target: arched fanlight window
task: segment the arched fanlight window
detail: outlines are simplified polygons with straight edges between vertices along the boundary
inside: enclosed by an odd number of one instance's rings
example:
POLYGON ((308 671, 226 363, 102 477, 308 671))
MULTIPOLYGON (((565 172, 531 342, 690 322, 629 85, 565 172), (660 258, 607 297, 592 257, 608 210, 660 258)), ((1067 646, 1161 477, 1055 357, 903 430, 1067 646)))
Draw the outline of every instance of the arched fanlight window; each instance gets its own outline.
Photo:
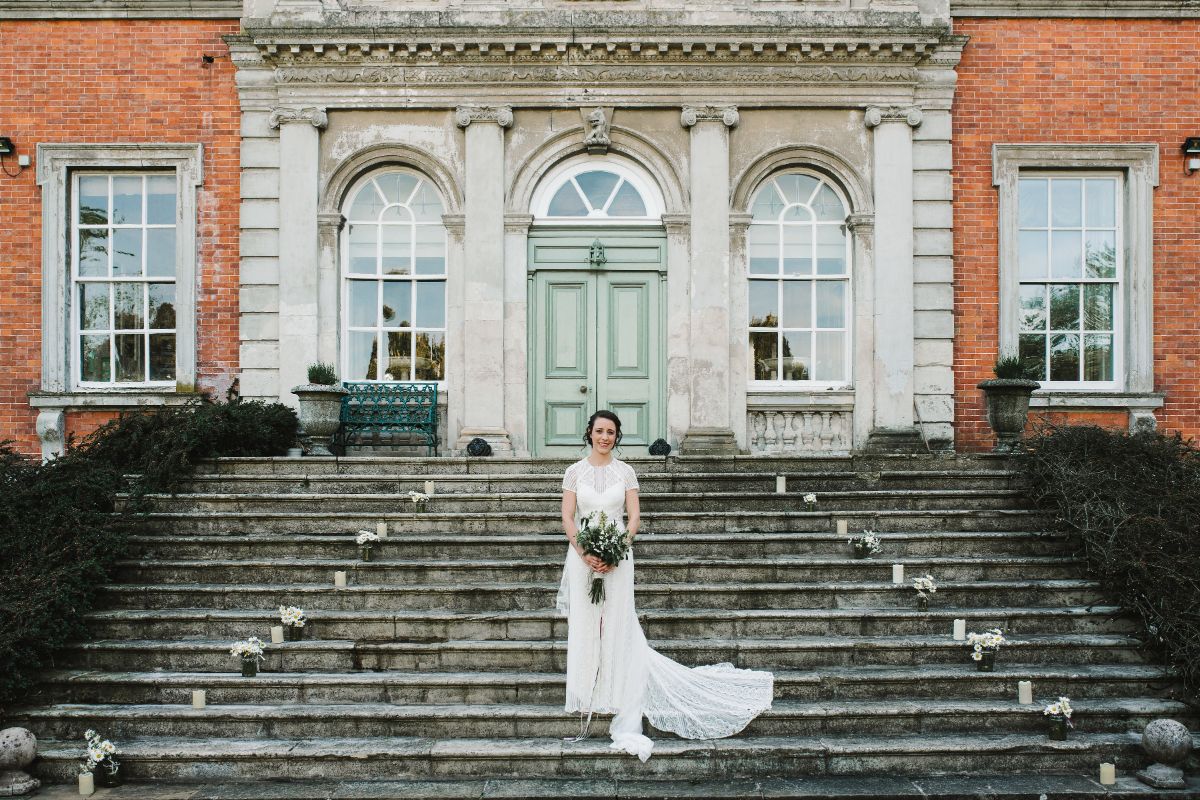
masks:
POLYGON ((803 172, 790 172, 770 178, 757 192, 751 207, 752 219, 748 232, 749 342, 752 381, 758 385, 845 384, 850 381, 850 239, 846 230, 847 205, 832 184, 820 175, 803 172))
POLYGON ((348 222, 343 239, 343 376, 350 381, 440 381, 444 379, 446 323, 446 232, 442 222, 443 202, 436 188, 423 176, 403 169, 390 169, 361 180, 349 194, 344 213, 348 222))
POLYGON ((659 223, 662 215, 662 203, 647 176, 623 164, 603 159, 587 159, 572 162, 550 174, 544 182, 534 201, 534 217, 549 222, 594 223, 659 223))

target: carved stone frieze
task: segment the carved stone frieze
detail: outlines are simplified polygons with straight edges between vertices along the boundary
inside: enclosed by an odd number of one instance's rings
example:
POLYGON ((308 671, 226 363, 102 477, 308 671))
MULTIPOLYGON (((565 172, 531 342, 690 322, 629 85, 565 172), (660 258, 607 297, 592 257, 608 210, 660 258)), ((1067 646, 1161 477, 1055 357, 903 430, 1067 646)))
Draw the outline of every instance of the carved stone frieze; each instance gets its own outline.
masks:
POLYGON ((683 127, 690 128, 703 120, 714 120, 721 121, 726 127, 731 128, 735 127, 739 124, 740 116, 736 107, 732 105, 724 106, 684 106, 681 113, 681 123, 683 127))
POLYGON ((865 125, 869 128, 874 128, 885 122, 904 122, 914 128, 919 126, 923 120, 923 115, 921 109, 915 106, 899 107, 879 107, 873 106, 866 109, 864 120, 865 125))
POLYGON ((503 106, 458 106, 455 111, 455 123, 462 128, 466 128, 474 122, 494 122, 504 129, 511 126, 513 122, 512 106, 503 106))
POLYGON ((272 110, 268 121, 270 129, 279 129, 283 124, 294 123, 307 123, 319 129, 324 129, 328 123, 328 118, 324 109, 313 107, 298 108, 280 107, 272 110))

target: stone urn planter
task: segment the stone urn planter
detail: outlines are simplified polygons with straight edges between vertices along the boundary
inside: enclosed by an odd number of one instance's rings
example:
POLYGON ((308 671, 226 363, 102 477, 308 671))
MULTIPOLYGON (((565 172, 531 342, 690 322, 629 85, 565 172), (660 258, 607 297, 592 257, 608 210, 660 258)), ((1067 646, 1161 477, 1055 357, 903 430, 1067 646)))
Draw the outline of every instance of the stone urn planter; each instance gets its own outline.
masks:
POLYGON ((299 399, 299 418, 301 435, 309 438, 312 444, 310 450, 310 455, 327 456, 332 455, 329 446, 340 425, 342 399, 349 391, 340 385, 310 384, 293 387, 292 391, 299 399))
POLYGON ((1038 381, 1021 378, 995 378, 979 382, 978 387, 985 393, 988 421, 997 438, 993 453, 1011 453, 1017 448, 1025 428, 1031 393, 1041 387, 1038 381))

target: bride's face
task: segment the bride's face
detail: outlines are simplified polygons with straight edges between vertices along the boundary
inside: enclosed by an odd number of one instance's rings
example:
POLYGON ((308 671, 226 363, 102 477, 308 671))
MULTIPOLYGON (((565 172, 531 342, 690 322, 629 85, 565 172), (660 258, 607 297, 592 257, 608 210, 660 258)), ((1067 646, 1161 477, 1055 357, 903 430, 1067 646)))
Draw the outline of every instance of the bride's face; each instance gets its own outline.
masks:
POLYGON ((592 449, 599 454, 606 454, 611 452, 615 444, 617 432, 615 424, 610 420, 603 418, 597 418, 594 423, 591 434, 592 449))

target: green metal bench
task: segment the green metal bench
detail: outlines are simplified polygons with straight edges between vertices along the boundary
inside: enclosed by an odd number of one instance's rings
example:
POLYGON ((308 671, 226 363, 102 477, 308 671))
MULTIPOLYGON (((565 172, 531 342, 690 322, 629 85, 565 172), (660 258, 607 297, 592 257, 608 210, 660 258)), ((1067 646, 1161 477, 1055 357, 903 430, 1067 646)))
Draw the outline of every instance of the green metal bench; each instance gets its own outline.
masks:
POLYGON ((400 433, 415 433, 423 437, 431 455, 436 455, 438 446, 437 421, 437 385, 430 383, 399 383, 343 382, 349 394, 343 395, 338 439, 342 447, 362 441, 364 437, 400 433))

